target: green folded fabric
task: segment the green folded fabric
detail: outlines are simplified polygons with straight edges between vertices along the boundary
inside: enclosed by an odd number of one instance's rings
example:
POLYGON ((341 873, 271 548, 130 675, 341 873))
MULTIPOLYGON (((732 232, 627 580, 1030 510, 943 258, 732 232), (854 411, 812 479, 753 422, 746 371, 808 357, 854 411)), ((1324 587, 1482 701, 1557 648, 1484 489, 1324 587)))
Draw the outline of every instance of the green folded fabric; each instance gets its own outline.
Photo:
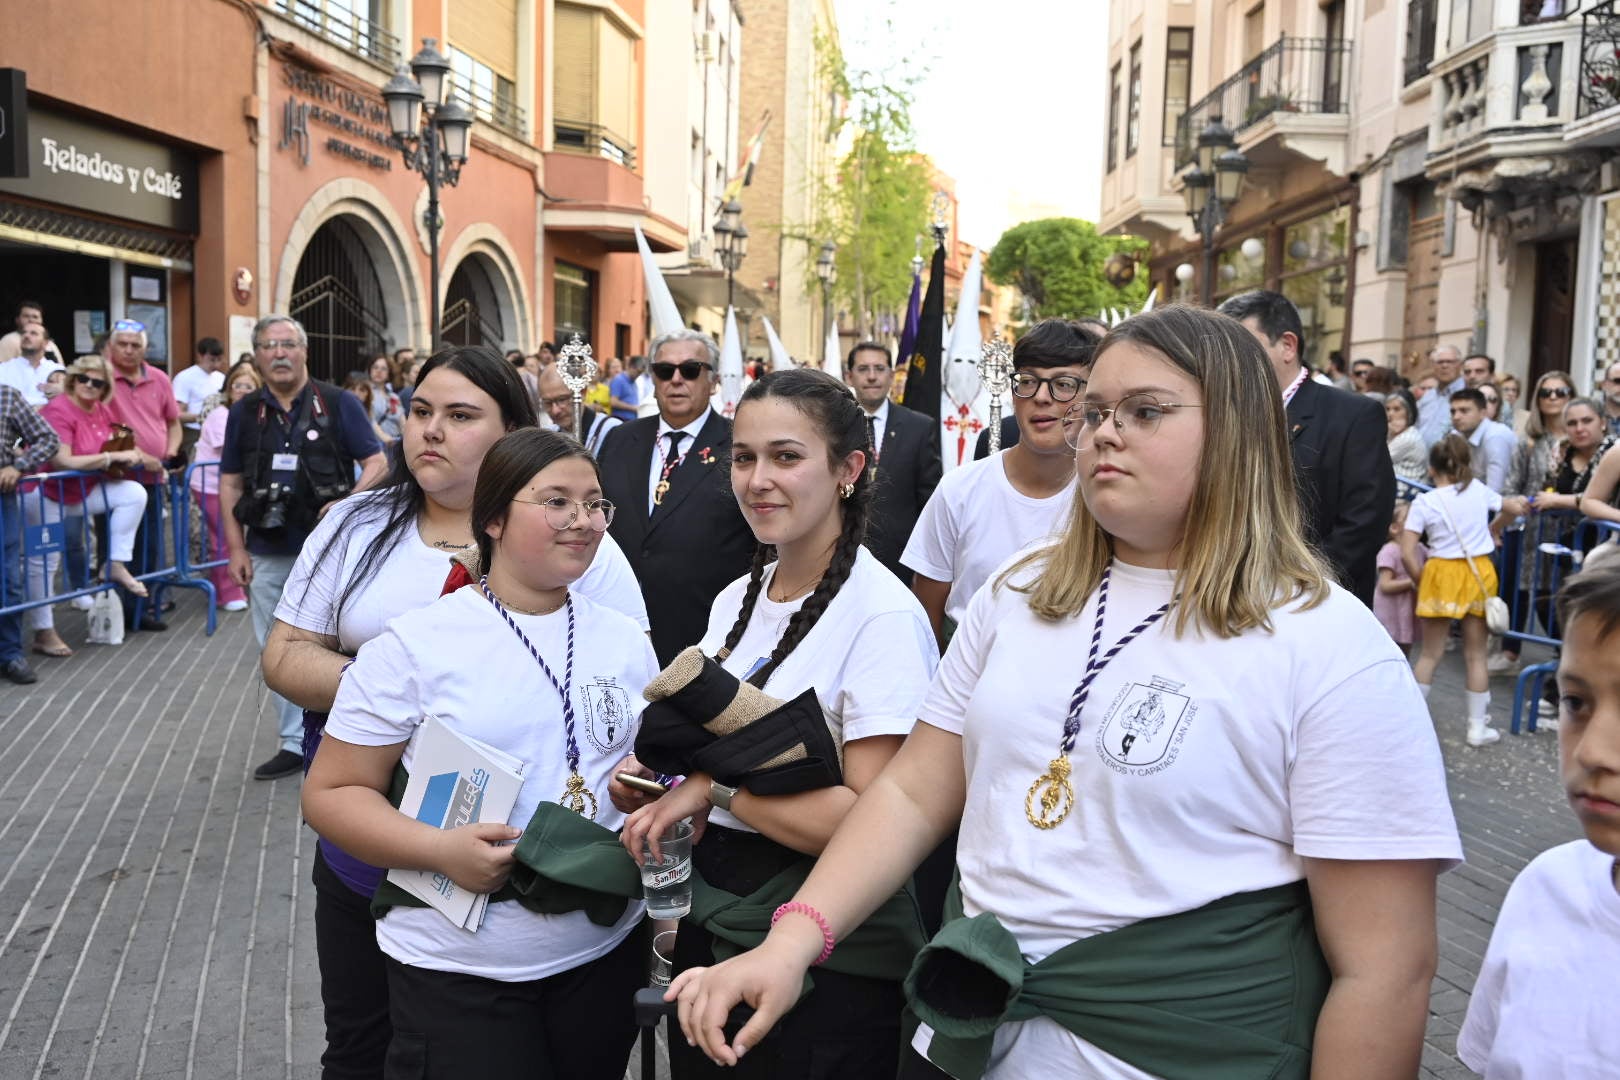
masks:
POLYGON ((964 919, 958 883, 954 882, 946 897, 946 924, 917 957, 904 983, 909 1004, 908 1037, 919 1019, 935 1031, 926 1057, 957 1080, 982 1077, 1000 1024, 1045 1016, 1082 1038, 1139 1069, 1170 1080, 1308 1079, 1313 1032, 1331 977, 1315 934, 1308 889, 1303 882, 1229 896, 1189 912, 1145 920, 1073 942, 1033 966, 1024 960, 1015 937, 990 913, 964 919))

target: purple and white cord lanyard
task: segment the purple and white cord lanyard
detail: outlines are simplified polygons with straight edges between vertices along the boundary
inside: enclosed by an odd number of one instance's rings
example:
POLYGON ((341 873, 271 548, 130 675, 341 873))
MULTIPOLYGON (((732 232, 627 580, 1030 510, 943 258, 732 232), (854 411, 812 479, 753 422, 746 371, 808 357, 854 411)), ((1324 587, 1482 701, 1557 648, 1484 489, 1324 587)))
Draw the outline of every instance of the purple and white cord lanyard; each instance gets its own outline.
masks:
POLYGON ((1070 781, 1071 763, 1069 757, 1081 728, 1081 714, 1093 683, 1097 676, 1116 655, 1166 614, 1171 604, 1167 602, 1151 613, 1118 640, 1099 658, 1099 652, 1111 571, 1110 565, 1104 569, 1097 591, 1097 602, 1087 664, 1082 678, 1072 695, 1064 725, 1059 756, 1049 763, 1048 770, 1034 781, 1026 796, 1026 816, 1032 825, 1043 830, 1054 828, 1064 820, 1073 808, 1075 797, 1070 781))
POLYGON ((575 733, 575 719, 572 694, 576 620, 571 595, 564 599, 567 619, 566 654, 564 678, 560 683, 549 666, 500 601, 487 586, 487 576, 479 579, 479 586, 483 594, 534 658, 542 672, 561 698, 566 746, 566 760, 570 773, 565 790, 557 800, 559 804, 593 820, 598 810, 598 799, 589 789, 579 769, 580 753, 575 733))

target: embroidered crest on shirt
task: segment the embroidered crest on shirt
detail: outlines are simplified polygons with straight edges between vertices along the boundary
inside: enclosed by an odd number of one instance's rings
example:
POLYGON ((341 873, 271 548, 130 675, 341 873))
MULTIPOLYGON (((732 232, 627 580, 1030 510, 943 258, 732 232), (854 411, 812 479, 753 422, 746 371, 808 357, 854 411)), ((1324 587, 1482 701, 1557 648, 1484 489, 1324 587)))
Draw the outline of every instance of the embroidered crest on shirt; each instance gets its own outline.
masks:
POLYGON ((1103 761, 1117 772, 1134 775, 1151 775, 1169 767, 1177 759, 1189 723, 1197 710, 1190 698, 1181 692, 1185 684, 1155 676, 1149 683, 1133 682, 1124 686, 1110 706, 1096 736, 1096 748, 1103 761))
POLYGON ((634 728, 635 713, 627 690, 613 677, 598 676, 581 688, 583 692, 586 735, 590 743, 601 753, 608 754, 627 743, 634 728))

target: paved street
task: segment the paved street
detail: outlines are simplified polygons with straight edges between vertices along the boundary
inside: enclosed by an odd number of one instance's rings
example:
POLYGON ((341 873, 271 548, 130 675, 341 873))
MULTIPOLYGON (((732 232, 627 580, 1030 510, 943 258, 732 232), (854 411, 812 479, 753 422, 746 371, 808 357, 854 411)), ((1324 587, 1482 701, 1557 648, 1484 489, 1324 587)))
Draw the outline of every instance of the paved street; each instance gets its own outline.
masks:
MULTIPOLYGON (((182 592, 168 633, 135 635, 119 648, 83 646, 84 617, 65 609, 57 616, 64 636, 81 652, 71 660, 40 660, 37 686, 0 688, 0 1077, 309 1078, 318 1076, 321 1024, 308 879, 311 834, 298 824, 297 781, 254 782, 249 771, 274 749, 273 723, 254 672, 255 648, 247 615, 222 615, 218 634, 203 637, 201 597, 182 592)), ((1480 752, 1462 746, 1460 659, 1452 654, 1436 679, 1435 704, 1469 862, 1440 881, 1442 955, 1432 1000, 1425 1077, 1471 1077, 1452 1055, 1454 1040, 1498 905, 1513 875, 1536 853, 1579 834, 1557 787, 1553 736, 1511 738, 1480 752)), ((1498 679, 1494 707, 1505 730, 1512 684, 1498 679)))

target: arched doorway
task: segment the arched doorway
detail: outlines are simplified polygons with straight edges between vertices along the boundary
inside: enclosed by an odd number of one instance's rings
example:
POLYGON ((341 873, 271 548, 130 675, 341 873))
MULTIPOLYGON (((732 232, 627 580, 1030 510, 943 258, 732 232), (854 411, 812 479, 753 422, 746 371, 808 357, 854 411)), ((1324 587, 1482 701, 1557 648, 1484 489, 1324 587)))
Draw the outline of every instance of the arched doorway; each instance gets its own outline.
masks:
POLYGON ((486 345, 499 349, 506 347, 499 294, 485 261, 485 256, 473 254, 460 261, 452 275, 446 291, 441 337, 446 344, 463 346, 472 345, 486 345))
POLYGON ((303 324, 309 337, 309 372, 315 378, 340 384, 350 371, 362 368, 368 355, 386 350, 388 321, 383 291, 372 256, 359 230, 348 214, 327 219, 315 232, 299 259, 288 313, 303 324))

